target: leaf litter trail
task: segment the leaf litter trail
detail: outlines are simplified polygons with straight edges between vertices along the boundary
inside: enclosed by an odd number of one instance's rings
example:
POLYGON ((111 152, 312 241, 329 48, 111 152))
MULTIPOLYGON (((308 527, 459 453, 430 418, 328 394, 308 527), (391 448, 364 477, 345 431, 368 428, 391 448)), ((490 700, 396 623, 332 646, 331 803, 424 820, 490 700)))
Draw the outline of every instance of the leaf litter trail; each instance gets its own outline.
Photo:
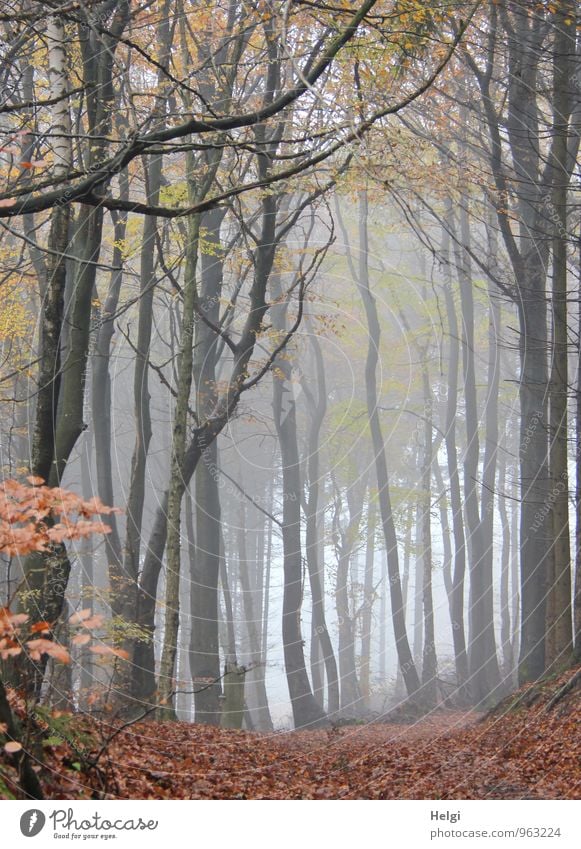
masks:
POLYGON ((439 711, 413 724, 378 723, 313 731, 261 734, 180 723, 141 722, 117 734, 99 764, 102 774, 76 772, 69 767, 74 754, 63 744, 49 751, 42 778, 49 799, 90 798, 94 792, 103 798, 103 779, 106 775, 105 799, 581 799, 581 669, 574 677, 571 670, 553 681, 523 688, 485 717, 473 712, 439 711))
POLYGON ((519 704, 514 707, 514 696, 487 718, 475 713, 438 712, 413 724, 375 724, 290 733, 256 734, 181 723, 143 723, 125 730, 111 745, 109 762, 114 772, 117 798, 198 799, 447 799, 517 798, 540 799, 581 798, 581 702, 579 685, 551 705, 556 691, 571 679, 571 672, 545 686, 524 688, 518 696, 519 704))

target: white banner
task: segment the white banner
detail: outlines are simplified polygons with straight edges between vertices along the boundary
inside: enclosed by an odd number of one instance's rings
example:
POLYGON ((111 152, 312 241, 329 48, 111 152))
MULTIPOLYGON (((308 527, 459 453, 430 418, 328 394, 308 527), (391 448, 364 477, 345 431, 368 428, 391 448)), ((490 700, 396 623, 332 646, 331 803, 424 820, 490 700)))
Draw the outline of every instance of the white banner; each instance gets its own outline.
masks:
POLYGON ((203 847, 207 849, 347 849, 367 849, 447 847, 502 847, 509 842, 516 847, 548 847, 578 849, 581 845, 581 801, 536 801, 529 801, 203 801, 107 801, 5 802, 0 810, 2 846, 34 848, 79 845, 112 846, 116 849, 203 847))

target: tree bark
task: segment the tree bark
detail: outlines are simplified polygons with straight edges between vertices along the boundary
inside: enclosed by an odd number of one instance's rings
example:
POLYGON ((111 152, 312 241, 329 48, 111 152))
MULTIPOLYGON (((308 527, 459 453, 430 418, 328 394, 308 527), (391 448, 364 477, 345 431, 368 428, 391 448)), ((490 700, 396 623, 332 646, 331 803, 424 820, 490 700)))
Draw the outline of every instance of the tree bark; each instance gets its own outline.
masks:
POLYGON ((464 493, 470 570, 469 623, 470 628, 469 649, 470 691, 475 704, 481 704, 493 693, 500 680, 497 660, 492 607, 490 603, 492 596, 492 559, 487 557, 484 510, 484 504, 479 505, 478 487, 480 452, 479 423, 476 384, 473 287, 471 261, 469 253, 471 242, 468 213, 468 197, 463 196, 460 213, 460 229, 461 247, 456 247, 456 267, 460 289, 462 317, 461 341, 464 378, 464 390, 466 409, 465 420, 467 441, 464 466, 464 493))
MULTIPOLYGON (((275 423, 281 452, 283 480, 283 564, 284 578, 282 626, 285 667, 294 720, 295 728, 314 728, 326 721, 325 713, 313 695, 306 669, 300 619, 303 594, 302 581, 302 552, 300 523, 301 515, 301 494, 300 463, 297 440, 296 407, 292 386, 292 369, 287 356, 276 360, 276 369, 273 373, 273 407, 275 423)), ((284 332, 286 311, 286 304, 280 302, 272 306, 273 326, 280 332, 284 332)), ((282 294, 280 284, 275 278, 273 286, 274 296, 280 300, 282 294)))
MULTIPOLYGON (((164 637, 160 662, 158 692, 161 707, 160 716, 167 718, 175 718, 173 692, 175 688, 173 680, 178 641, 179 621, 179 596, 181 553, 181 507, 186 485, 184 471, 187 440, 189 402, 192 383, 194 327, 194 307, 197 296, 196 272, 200 225, 199 216, 190 216, 188 220, 188 241, 186 251, 186 266, 184 283, 180 346, 178 357, 176 397, 172 435, 170 479, 168 493, 167 561, 165 578, 164 637)), ((206 658, 208 670, 202 681, 194 680, 195 685, 206 685, 219 679, 217 594, 218 566, 216 562, 215 567, 215 591, 210 598, 205 597, 205 615, 214 626, 212 633, 211 653, 206 658)), ((199 687, 195 696, 204 697, 205 711, 200 711, 196 705, 197 721, 219 724, 220 711, 218 701, 219 689, 217 684, 206 688, 199 687), (209 710, 207 704, 211 697, 215 697, 215 710, 209 710)), ((216 505, 207 503, 208 517, 215 524, 219 523, 219 509, 216 517, 216 505)), ((195 595, 206 595, 206 587, 200 582, 195 595)), ((196 480, 196 498, 202 498, 200 480, 196 480)), ((200 530, 198 525, 197 552, 204 543, 199 537, 200 530)), ((192 624, 195 633, 196 625, 195 618, 192 624)), ((218 551, 219 541, 212 552, 218 551)))
MULTIPOLYGON (((464 611, 464 595, 466 564, 466 545, 456 439, 456 423, 458 404, 459 336, 458 324, 452 289, 452 280, 449 263, 449 236, 446 230, 443 236, 442 245, 445 278, 444 287, 449 338, 448 395, 445 413, 445 440, 450 493, 450 500, 454 546, 454 558, 451 600, 451 619, 455 661, 457 693, 460 702, 470 701, 468 656, 466 646, 464 611)), ((448 213, 451 213, 451 203, 448 203, 448 213)))
POLYGON ((366 192, 361 192, 359 213, 360 253, 359 273, 357 283, 366 314, 369 336, 365 373, 367 405, 374 457, 378 489, 378 498, 383 532, 386 546, 392 617, 398 659, 408 696, 413 699, 420 687, 419 677, 413 660, 408 641, 402 595, 396 534, 392 511, 385 449, 379 417, 376 370, 379 356, 381 333, 376 304, 370 288, 368 266, 367 197, 366 192))
POLYGON ((355 553, 363 511, 366 482, 359 479, 346 487, 348 510, 347 526, 342 526, 341 519, 342 505, 340 497, 337 498, 335 516, 338 562, 335 594, 339 637, 338 650, 341 708, 343 715, 351 717, 355 716, 361 711, 362 703, 356 665, 356 621, 351 609, 353 605, 351 601, 353 577, 352 572, 354 551, 355 553))
POLYGON ((244 502, 240 500, 239 509, 238 538, 238 556, 240 584, 249 643, 251 668, 247 673, 247 681, 254 683, 257 697, 257 704, 253 716, 253 726, 260 731, 268 732, 273 730, 273 725, 269 709, 264 676, 264 667, 261 650, 260 639, 260 627, 261 621, 255 603, 256 587, 252 586, 250 575, 250 564, 247 551, 247 538, 246 515, 244 502))
POLYGON ((551 218, 554 226, 552 260, 552 353, 550 383, 550 437, 549 460, 551 480, 551 504, 553 539, 552 577, 548 590, 547 654, 546 663, 549 669, 567 664, 570 660, 573 648, 571 597, 572 584, 569 515, 568 436, 568 332, 567 299, 568 194, 569 179, 567 170, 569 121, 571 110, 569 91, 575 53, 575 11, 573 2, 560 3, 555 16, 555 32, 553 48, 553 101, 554 121, 551 165, 553 169, 552 179, 551 218))
POLYGON ((432 568, 431 500, 432 454, 432 417, 433 403, 428 369, 425 365, 422 369, 422 382, 424 398, 424 439, 422 463, 421 492, 422 542, 423 574, 423 591, 424 637, 422 672, 422 701, 429 706, 435 705, 437 697, 437 665, 432 584, 432 568))
POLYGON ((375 539, 376 527, 376 506, 372 499, 372 494, 370 489, 368 507, 367 511, 365 569, 364 580, 363 606, 361 620, 361 653, 360 688, 364 707, 369 710, 370 706, 371 688, 370 684, 371 660, 372 618, 373 604, 375 599, 374 582, 375 539))
MULTIPOLYGON (((310 583, 312 603, 312 640, 311 651, 320 646, 326 672, 328 693, 327 704, 327 712, 331 716, 337 713, 340 707, 339 683, 336 660, 331 639, 326 622, 323 587, 324 579, 324 563, 320 560, 321 540, 321 526, 324 522, 324 514, 320 507, 320 460, 319 447, 320 433, 327 407, 327 395, 324 362, 318 339, 312 334, 311 343, 314 355, 317 386, 317 395, 315 400, 303 379, 303 387, 308 400, 311 417, 308 438, 308 451, 307 472, 308 484, 305 510, 306 516, 306 556, 310 583)), ((323 707, 323 693, 318 691, 313 673, 313 688, 315 696, 323 707)), ((315 664, 311 662, 312 670, 315 664)))

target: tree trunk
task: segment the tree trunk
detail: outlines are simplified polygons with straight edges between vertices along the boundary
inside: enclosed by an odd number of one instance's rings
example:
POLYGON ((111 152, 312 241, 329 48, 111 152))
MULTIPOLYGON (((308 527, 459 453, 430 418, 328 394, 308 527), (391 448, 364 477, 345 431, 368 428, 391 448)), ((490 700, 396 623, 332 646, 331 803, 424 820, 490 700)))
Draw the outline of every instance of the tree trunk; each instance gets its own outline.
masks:
POLYGON ((375 537, 376 527, 376 506, 372 499, 372 494, 370 490, 367 514, 366 546, 363 605, 361 620, 361 653, 360 688, 364 707, 369 710, 370 706, 371 686, 370 688, 371 658, 372 617, 373 605, 375 599, 374 582, 375 537))
MULTIPOLYGON (((321 557, 321 526, 324 522, 324 514, 320 507, 320 463, 319 446, 320 432, 327 408, 327 395, 324 363, 319 342, 313 334, 311 341, 314 355, 317 380, 317 398, 312 397, 305 380, 303 386, 309 405, 311 416, 308 439, 308 456, 307 469, 308 485, 305 510, 306 516, 306 556, 310 583, 312 603, 312 637, 311 652, 320 647, 324 663, 328 688, 327 711, 330 716, 336 714, 340 707, 339 684, 336 659, 326 621, 323 587, 324 577, 324 564, 321 557)), ((322 683, 318 693, 313 674, 313 688, 315 696, 323 707, 322 683)), ((311 661, 311 669, 316 665, 311 661)))
MULTIPOLYGON (((574 653, 576 662, 581 662, 581 297, 578 306, 578 338, 577 361, 576 406, 575 414, 576 424, 575 493, 575 566, 574 601, 574 653)), ((579 269, 581 270, 581 234, 577 244, 579 269)))
MULTIPOLYGON (((177 651, 179 624, 179 595, 181 552, 181 507, 186 485, 184 473, 189 403, 192 380, 193 361, 194 307, 196 296, 196 273, 200 223, 199 216, 190 216, 188 220, 188 240, 186 252, 186 266, 183 292, 182 325, 177 369, 178 373, 172 437, 170 483, 168 493, 168 517, 164 636, 160 663, 158 691, 162 718, 175 718, 173 702, 175 660, 177 651)), ((209 666, 204 675, 198 677, 209 680, 194 680, 195 685, 208 684, 219 679, 219 661, 216 669, 213 660, 218 660, 217 609, 217 590, 213 598, 215 610, 209 602, 205 607, 205 614, 215 625, 215 644, 213 654, 206 659, 209 666)), ((215 711, 210 711, 210 716, 198 716, 199 711, 197 706, 196 714, 198 721, 209 721, 213 724, 219 724, 218 692, 215 694, 215 711)), ((207 704, 211 697, 205 695, 218 689, 209 685, 206 689, 200 688, 196 696, 207 704)), ((207 509, 212 512, 210 519, 215 523, 219 523, 219 515, 215 515, 216 505, 207 503, 207 509)), ((200 480, 196 481, 196 498, 202 498, 200 480)), ((200 582, 196 595, 206 594, 204 584, 200 582)), ((197 542, 199 551, 203 543, 200 539, 198 526, 197 542)), ((218 568, 216 563, 216 590, 218 568)), ((196 629, 196 619, 191 626, 196 629)))
POLYGON ((340 515, 342 508, 340 499, 338 500, 335 517, 338 560, 336 588, 336 605, 339 637, 338 650, 341 708, 343 715, 356 716, 361 707, 361 693, 357 676, 355 649, 356 645, 356 621, 351 609, 352 605, 350 598, 353 580, 352 575, 352 564, 362 516, 366 481, 359 481, 347 486, 347 498, 349 515, 347 526, 342 529, 340 515))
POLYGON ((262 660, 260 640, 260 618, 258 617, 254 600, 257 594, 250 577, 250 564, 247 551, 247 538, 246 515, 244 502, 240 501, 239 508, 238 531, 238 556, 240 584, 250 651, 250 660, 251 666, 248 676, 249 681, 253 680, 257 693, 257 702, 256 709, 253 713, 254 727, 260 731, 273 731, 273 725, 269 709, 264 679, 264 668, 262 660))
POLYGON ((415 545, 414 572, 414 613, 413 636, 413 656, 416 666, 421 669, 423 653, 424 633, 423 608, 423 573, 424 563, 422 555, 422 517, 420 504, 416 504, 415 545))
POLYGON ((575 52, 575 12, 573 3, 566 2, 559 5, 555 17, 555 33, 553 49, 553 108, 555 117, 551 164, 553 169, 551 218, 554 226, 552 269, 552 355, 550 381, 550 448, 549 461, 551 481, 551 505, 553 538, 552 579, 549 585, 547 635, 547 668, 562 666, 570 661, 573 645, 571 598, 571 561, 569 515, 568 438, 568 344, 567 283, 568 209, 567 202, 569 179, 567 170, 569 117, 571 113, 569 90, 575 52))
POLYGON ((378 489, 378 498, 383 532, 386 546, 392 617, 398 659, 409 698, 413 698, 420 686, 419 677, 413 660, 408 641, 402 595, 396 533, 391 505, 385 448, 379 419, 376 370, 379 356, 381 331, 375 300, 370 290, 368 268, 367 197, 365 192, 361 192, 359 221, 360 235, 360 257, 358 286, 365 310, 369 334, 369 340, 365 372, 367 407, 372 440, 378 489))
POLYGON ((521 513, 520 524, 521 574, 521 639, 519 665, 519 679, 522 683, 540 678, 545 670, 545 649, 547 570, 551 549, 552 524, 548 502, 547 423, 545 410, 547 385, 546 341, 547 337, 544 275, 531 269, 519 309, 520 331, 520 349, 522 376, 520 389, 521 409, 520 446, 521 513))
MULTIPOLYGON (((158 228, 156 216, 145 216, 141 242, 138 323, 133 381, 133 393, 135 437, 131 463, 130 481, 126 507, 126 524, 122 571, 120 577, 118 599, 114 607, 125 619, 138 618, 139 598, 138 582, 141 566, 142 519, 144 510, 146 469, 152 433, 149 382, 149 364, 153 316, 156 247, 158 228)), ((145 202, 155 207, 159 203, 162 177, 162 156, 152 156, 143 161, 146 191, 145 202)), ((157 33, 160 50, 159 60, 163 67, 169 64, 171 36, 170 17, 170 0, 164 0, 157 33)), ((152 119, 161 127, 164 123, 167 107, 165 94, 167 82, 165 74, 160 71, 158 75, 159 97, 152 110, 152 119)), ((143 671, 140 658, 133 657, 131 689, 134 694, 138 692, 143 671)), ((133 655, 147 653, 145 643, 133 643, 133 655)), ((148 598, 146 604, 155 608, 156 580, 152 587, 154 598, 148 598)), ((151 695, 154 689, 153 684, 148 690, 147 697, 151 695)))
POLYGON ((502 536, 500 591, 500 635, 503 659, 503 677, 504 681, 510 681, 514 667, 514 661, 512 640, 510 600, 509 591, 510 567, 511 537, 509 520, 507 513, 505 497, 506 477, 506 458, 502 458, 498 479, 499 495, 498 504, 501 523, 502 536))
POLYGON ((492 609, 489 603, 492 596, 492 562, 487 557, 484 517, 479 506, 478 487, 480 451, 478 406, 477 401, 475 360, 473 285, 470 255, 470 232, 467 206, 468 198, 464 195, 460 213, 460 232, 462 247, 456 249, 456 266, 460 289, 462 313, 462 350, 466 412, 465 418, 467 443, 464 466, 464 492, 470 571, 469 624, 470 628, 469 651, 470 689, 474 702, 479 705, 490 696, 498 685, 500 680, 497 660, 492 609))
POLYGON ((422 370, 422 381, 424 397, 424 441, 422 463, 421 504, 422 530, 423 588, 424 639, 422 671, 422 701, 429 706, 434 706, 437 698, 437 665, 432 584, 432 567, 431 502, 432 452, 432 416, 433 402, 428 370, 426 366, 422 370))
MULTIPOLYGON (((49 482, 54 471, 57 454, 56 446, 59 408, 62 389, 61 351, 64 317, 64 299, 67 275, 65 256, 69 239, 70 208, 67 204, 54 207, 52 211, 48 243, 51 251, 45 262, 47 278, 41 286, 43 297, 40 331, 40 358, 35 416, 32 441, 31 473, 49 482)), ((23 565, 23 590, 19 599, 22 606, 36 620, 56 622, 62 610, 71 566, 63 546, 53 546, 50 554, 34 553, 26 558, 23 565)), ((53 177, 58 180, 67 177, 72 166, 71 125, 67 95, 68 87, 67 71, 68 61, 63 20, 58 16, 51 16, 46 24, 49 55, 48 77, 51 97, 59 98, 52 111, 56 138, 54 153, 53 177)), ((32 666, 24 661, 14 666, 22 677, 20 682, 28 692, 39 693, 47 658, 44 654, 40 661, 32 666)))
MULTIPOLYGON (((92 359, 92 410, 97 412, 93 414, 92 419, 95 443, 95 460, 97 480, 97 493, 104 504, 112 506, 114 502, 114 496, 111 451, 113 439, 111 424, 112 393, 111 388, 111 378, 109 370, 112 341, 115 329, 113 317, 117 308, 123 277, 123 256, 121 245, 125 237, 127 217, 114 215, 114 244, 112 264, 118 268, 112 272, 108 292, 100 314, 101 324, 97 337, 92 359)), ((116 579, 121 580, 122 548, 115 513, 103 518, 112 530, 104 538, 112 596, 112 606, 116 607, 116 579)), ((127 199, 129 194, 128 176, 125 171, 120 177, 122 186, 121 194, 127 199)))
MULTIPOLYGON (((314 728, 326 721, 325 713, 313 695, 307 673, 304 654, 304 643, 301 631, 301 608, 303 596, 302 578, 301 511, 301 494, 300 463, 297 440, 296 407, 292 384, 292 367, 287 356, 276 359, 276 368, 273 372, 273 404, 274 418, 281 452, 283 484, 283 567, 284 577, 282 630, 285 667, 294 720, 295 728, 314 728)), ((280 332, 284 331, 287 304, 280 303, 281 289, 279 281, 273 277, 273 294, 280 301, 272 307, 273 326, 280 332)))
MULTIPOLYGON (((218 444, 214 442, 206 448, 196 471, 196 537, 197 541, 195 570, 192 576, 192 643, 191 666, 194 679, 218 679, 220 672, 218 618, 218 587, 220 570, 221 511, 218 483, 218 444)), ((201 279, 198 306, 205 316, 216 325, 219 321, 220 303, 222 288, 223 261, 220 230, 224 215, 222 210, 213 210, 202 218, 203 238, 201 257, 201 279)), ((196 407, 198 415, 204 417, 209 416, 216 400, 216 363, 218 336, 196 315, 195 324, 195 346, 193 366, 196 384, 196 407)), ((216 685, 203 690, 195 696, 196 721, 209 724, 218 724, 220 720, 220 685, 216 685)))
MULTIPOLYGON (((466 546, 456 440, 456 423, 458 400, 459 338, 458 324, 452 289, 452 280, 449 263, 449 236, 446 230, 443 236, 442 247, 445 277, 444 288, 449 338, 448 395, 445 416, 445 440, 450 492, 450 500, 454 546, 454 558, 451 601, 451 619, 456 675, 457 696, 462 703, 470 700, 470 695, 468 682, 469 674, 464 618, 464 594, 466 563, 466 546)), ((449 202, 447 212, 451 213, 451 206, 449 202)))

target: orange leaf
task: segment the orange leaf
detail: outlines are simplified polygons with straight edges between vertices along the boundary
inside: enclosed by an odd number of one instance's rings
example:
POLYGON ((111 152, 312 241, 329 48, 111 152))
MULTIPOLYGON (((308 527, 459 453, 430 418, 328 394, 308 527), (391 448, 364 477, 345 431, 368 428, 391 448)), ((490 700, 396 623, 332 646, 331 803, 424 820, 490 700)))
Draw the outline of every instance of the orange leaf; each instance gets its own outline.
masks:
POLYGON ((30 651, 31 655, 34 659, 42 654, 47 654, 55 659, 65 663, 70 663, 70 655, 65 647, 50 640, 41 638, 36 640, 28 641, 26 645, 30 651))
POLYGON ((51 625, 45 621, 41 621, 36 623, 31 626, 31 633, 38 633, 50 631, 51 625))
POLYGON ((72 614, 69 620, 70 624, 78 624, 89 618, 92 614, 92 610, 90 608, 86 608, 72 614))
POLYGON ((9 657, 13 657, 19 655, 23 650, 19 647, 13 647, 9 648, 0 648, 0 655, 1 659, 5 660, 9 658, 9 657))
POLYGON ((123 659, 129 659, 129 655, 127 651, 121 649, 117 649, 104 645, 98 645, 90 648, 90 651, 96 654, 107 656, 111 655, 116 656, 123 659))
POLYGON ((101 627, 103 623, 104 619, 102 615, 97 614, 87 619, 82 622, 82 626, 87 629, 95 629, 101 627))
POLYGON ((87 634, 77 634, 72 638, 71 643, 78 646, 86 645, 87 643, 91 641, 91 635, 87 634))

